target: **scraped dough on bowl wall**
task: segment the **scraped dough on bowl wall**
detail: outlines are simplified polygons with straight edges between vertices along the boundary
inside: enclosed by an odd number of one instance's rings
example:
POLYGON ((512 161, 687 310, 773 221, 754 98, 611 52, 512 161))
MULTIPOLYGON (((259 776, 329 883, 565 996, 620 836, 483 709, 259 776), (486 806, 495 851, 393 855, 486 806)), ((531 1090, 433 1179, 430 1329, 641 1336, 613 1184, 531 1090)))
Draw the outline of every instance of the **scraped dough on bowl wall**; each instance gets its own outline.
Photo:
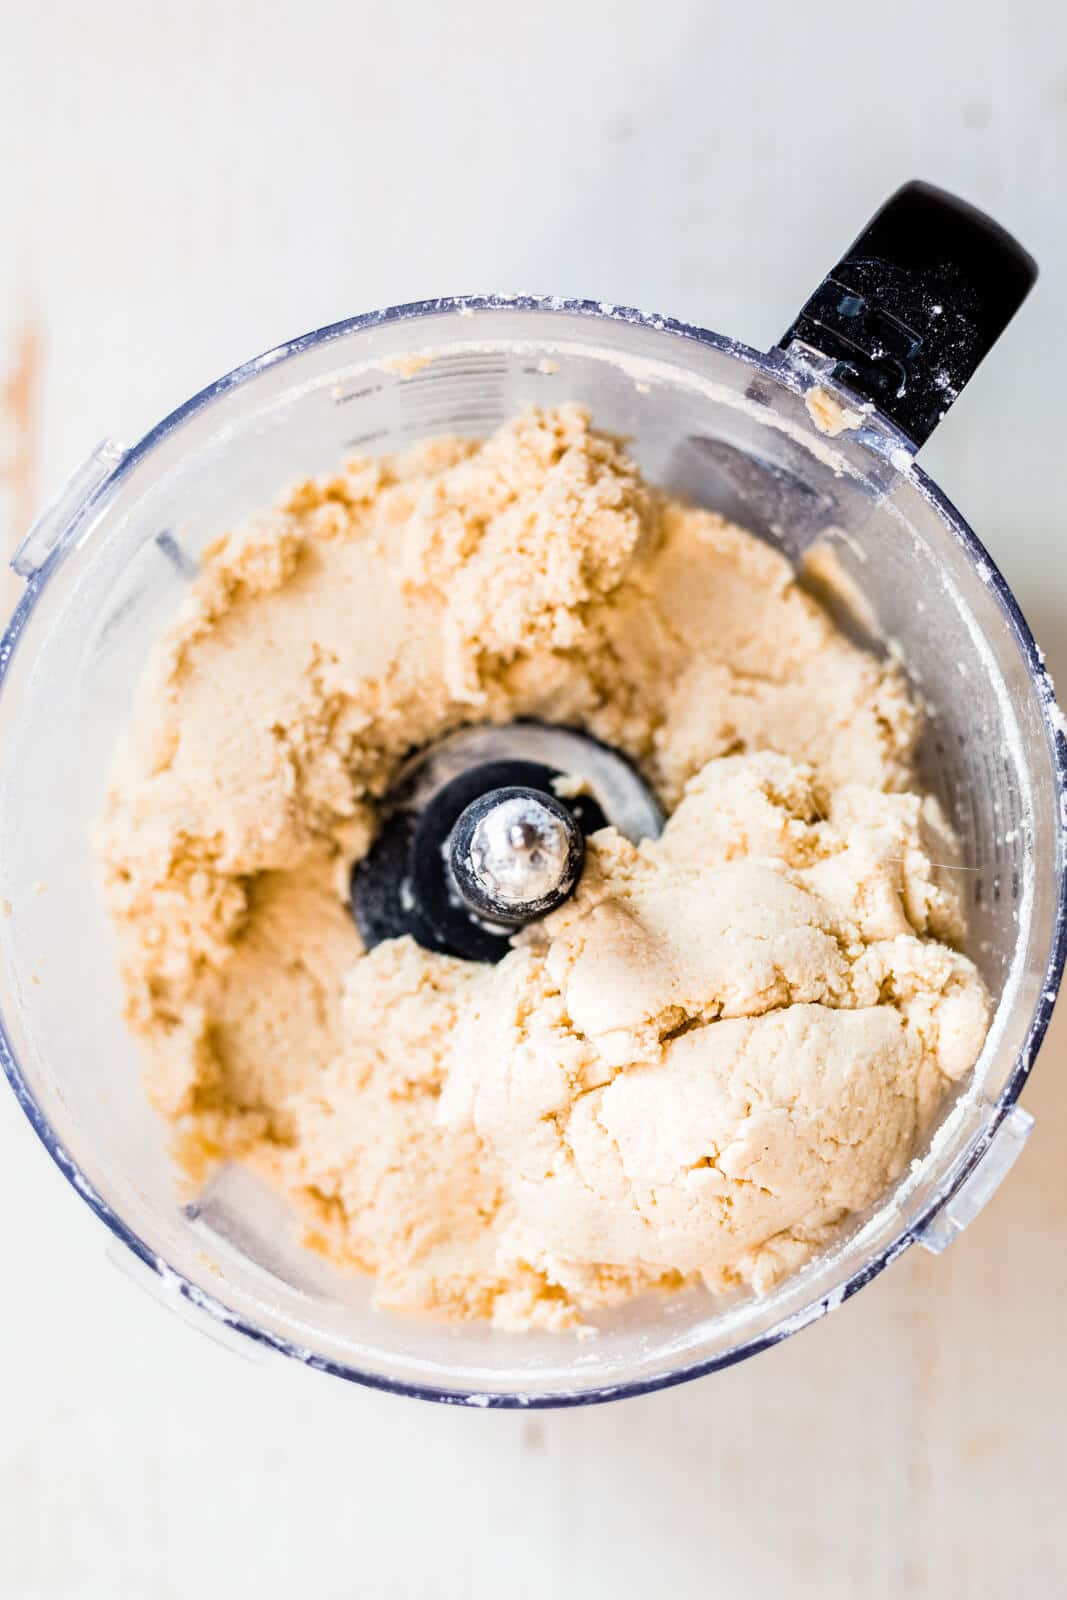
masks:
POLYGON ((772 548, 716 514, 682 503, 644 481, 621 441, 597 431, 580 406, 526 412, 484 441, 440 437, 398 456, 348 461, 331 477, 297 483, 275 507, 214 543, 141 688, 97 837, 133 1028, 144 1047, 148 1094, 173 1127, 175 1156, 193 1185, 223 1160, 245 1161, 279 1187, 304 1216, 307 1243, 340 1267, 374 1274, 381 1307, 490 1319, 503 1328, 568 1327, 632 1295, 693 1284, 766 1290, 900 1177, 949 1087, 973 1067, 988 1027, 988 996, 960 946, 965 931, 957 898, 941 870, 952 845, 934 803, 914 791, 915 711, 899 668, 849 644, 772 548), (593 835, 575 898, 519 935, 499 965, 466 962, 393 938, 364 953, 347 902, 350 871, 375 837, 377 805, 407 753, 462 725, 520 717, 580 726, 633 759, 670 813, 662 837, 635 846, 610 828, 593 835))

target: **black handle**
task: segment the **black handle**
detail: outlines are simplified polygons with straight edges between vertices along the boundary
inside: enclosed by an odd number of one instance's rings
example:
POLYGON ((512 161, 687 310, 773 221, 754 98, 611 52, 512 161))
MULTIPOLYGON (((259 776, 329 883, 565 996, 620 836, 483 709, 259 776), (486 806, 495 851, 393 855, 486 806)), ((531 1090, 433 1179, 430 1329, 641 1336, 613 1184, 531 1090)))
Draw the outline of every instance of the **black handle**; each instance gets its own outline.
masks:
POLYGON ((1025 299, 1037 276, 1036 263, 1011 235, 990 218, 957 197, 921 182, 910 182, 898 190, 879 211, 804 306, 780 344, 784 349, 797 339, 834 361, 833 379, 867 399, 919 447, 930 435, 1025 299))

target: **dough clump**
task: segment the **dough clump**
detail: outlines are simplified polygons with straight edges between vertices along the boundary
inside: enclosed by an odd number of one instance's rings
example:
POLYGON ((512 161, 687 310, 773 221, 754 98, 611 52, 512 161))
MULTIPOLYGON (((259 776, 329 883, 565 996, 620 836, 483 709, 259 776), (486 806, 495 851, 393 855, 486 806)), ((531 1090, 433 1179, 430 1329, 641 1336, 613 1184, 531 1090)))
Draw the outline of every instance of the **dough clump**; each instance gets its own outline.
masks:
POLYGON ((130 1022, 144 1046, 151 1099, 173 1126, 176 1155, 193 1184, 224 1160, 244 1161, 277 1185, 306 1218, 307 1242, 338 1265, 375 1274, 379 1304, 514 1327, 566 1327, 633 1294, 696 1282, 768 1288, 902 1173, 946 1092, 975 1064, 988 1024, 988 999, 974 966, 956 950, 965 928, 941 869, 953 846, 933 804, 910 792, 916 717, 899 670, 848 643, 773 549, 727 521, 647 485, 619 441, 596 431, 580 406, 524 414, 483 442, 448 437, 295 485, 276 508, 213 545, 142 686, 97 839, 117 931, 130 1022), (397 939, 364 953, 346 903, 349 872, 375 836, 375 806, 408 751, 464 724, 521 717, 583 726, 636 761, 671 814, 662 838, 635 847, 610 828, 592 837, 579 892, 492 968, 461 962, 397 939))

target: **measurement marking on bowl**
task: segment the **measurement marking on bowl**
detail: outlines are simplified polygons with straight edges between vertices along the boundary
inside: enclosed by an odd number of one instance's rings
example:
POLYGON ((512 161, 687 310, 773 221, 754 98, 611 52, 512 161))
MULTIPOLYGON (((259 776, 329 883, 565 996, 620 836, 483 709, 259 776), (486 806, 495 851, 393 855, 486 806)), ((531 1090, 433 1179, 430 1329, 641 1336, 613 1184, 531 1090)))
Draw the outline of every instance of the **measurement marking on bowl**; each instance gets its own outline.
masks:
POLYGON ((190 556, 167 529, 156 534, 154 542, 173 567, 185 578, 191 578, 196 575, 198 568, 196 561, 190 556))

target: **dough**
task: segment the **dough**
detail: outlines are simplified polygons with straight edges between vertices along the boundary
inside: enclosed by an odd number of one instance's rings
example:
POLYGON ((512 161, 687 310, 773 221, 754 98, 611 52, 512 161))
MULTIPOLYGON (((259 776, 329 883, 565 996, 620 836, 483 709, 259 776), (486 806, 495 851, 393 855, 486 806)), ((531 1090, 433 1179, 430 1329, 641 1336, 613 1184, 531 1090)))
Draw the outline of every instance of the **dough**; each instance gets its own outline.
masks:
POLYGON ((306 1216, 308 1242, 339 1265, 373 1273, 382 1306, 561 1328, 634 1293, 691 1282, 768 1287, 902 1172, 948 1085, 972 1067, 987 1028, 987 997, 973 966, 953 948, 964 933, 955 897, 932 863, 950 860, 951 842, 932 805, 908 791, 917 720, 898 669, 853 647, 795 582, 786 560, 743 530, 646 485, 619 441, 596 432, 579 406, 527 413, 484 442, 440 438, 398 457, 351 460, 335 477, 298 483, 276 508, 216 543, 144 680, 97 839, 117 932, 131 1024, 145 1047, 148 1093, 174 1128, 176 1154, 194 1184, 220 1159, 243 1159, 271 1178, 306 1216), (402 939, 364 954, 346 903, 349 871, 375 835, 375 805, 406 752, 461 724, 522 716, 581 725, 637 760, 672 815, 661 840, 635 848, 609 828, 591 840, 580 892, 491 969, 431 954, 402 939))

